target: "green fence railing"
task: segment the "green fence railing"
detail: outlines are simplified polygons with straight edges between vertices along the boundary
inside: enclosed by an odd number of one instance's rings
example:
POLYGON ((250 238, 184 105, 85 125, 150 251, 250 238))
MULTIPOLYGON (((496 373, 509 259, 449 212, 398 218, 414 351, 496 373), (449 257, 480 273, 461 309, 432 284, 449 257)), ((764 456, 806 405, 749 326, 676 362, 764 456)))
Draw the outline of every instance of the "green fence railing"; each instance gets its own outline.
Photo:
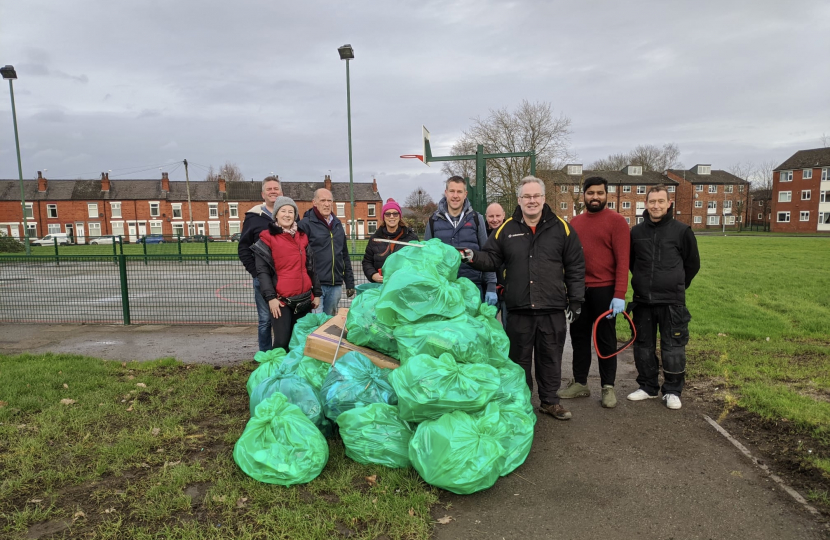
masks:
MULTIPOLYGON (((236 254, 141 253, 135 254, 109 253, 105 255, 70 255, 63 252, 58 255, 5 255, 0 258, 0 322, 22 323, 119 324, 257 324, 251 277, 240 263, 236 254)), ((367 282, 361 267, 362 254, 351 255, 356 285, 367 282)), ((351 302, 343 290, 340 305, 347 308, 351 302)))

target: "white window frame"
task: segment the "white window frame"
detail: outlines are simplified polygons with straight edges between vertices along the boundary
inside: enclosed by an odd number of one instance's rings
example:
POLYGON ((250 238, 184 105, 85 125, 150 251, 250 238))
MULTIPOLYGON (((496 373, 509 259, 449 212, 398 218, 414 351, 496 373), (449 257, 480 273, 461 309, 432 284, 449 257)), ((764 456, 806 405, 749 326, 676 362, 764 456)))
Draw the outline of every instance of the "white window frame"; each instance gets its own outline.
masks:
POLYGON ((778 195, 778 202, 791 202, 792 198, 792 192, 790 191, 780 191, 778 195))
POLYGON ((340 218, 342 217, 346 217, 345 214, 345 203, 343 202, 337 202, 339 203, 335 203, 336 207, 336 217, 340 218))
POLYGON ((374 220, 370 220, 368 221, 367 222, 367 234, 373 234, 377 231, 378 221, 374 220))
POLYGON ((124 221, 110 221, 110 227, 113 236, 118 236, 123 237, 125 234, 125 225, 124 221), (116 229, 120 229, 120 232, 116 232, 116 229))
POLYGON ((806 201, 811 200, 811 190, 802 190, 801 193, 801 199, 802 201, 806 201))
POLYGON ((720 225, 720 216, 716 214, 717 215, 711 215, 707 217, 707 226, 715 226, 720 225))
POLYGON ((54 224, 48 224, 47 228, 48 232, 47 234, 51 235, 54 234, 58 234, 62 232, 61 229, 61 225, 58 223, 54 224))
POLYGON ((676 189, 676 186, 667 186, 667 192, 670 193, 675 193, 676 189))
POLYGON ((758 213, 757 218, 758 220, 762 220, 763 219, 763 215, 762 213, 758 213))
POLYGON ((734 186, 732 185, 724 185, 724 193, 727 194, 732 194, 734 191, 734 186))
POLYGON ((802 179, 806 180, 811 179, 812 179, 812 169, 803 169, 802 172, 802 179))
POLYGON ((238 203, 228 203, 228 206, 229 218, 237 218, 239 217, 238 208, 238 203))
POLYGON ((710 175, 711 173, 711 166, 707 165, 699 165, 697 168, 697 174, 704 175, 710 175))
POLYGON ((27 220, 34 219, 33 207, 33 203, 29 202, 25 204, 25 215, 27 219, 27 220))
POLYGON ((566 202, 561 202, 560 205, 560 210, 562 210, 564 211, 568 209, 568 203, 566 202))
POLYGON ((150 217, 160 217, 161 214, 160 209, 160 201, 149 201, 149 213, 150 217))
POLYGON ((98 204, 96 203, 87 203, 88 211, 88 217, 93 219, 97 219, 99 216, 98 208, 98 204))
POLYGON ((630 217, 625 217, 626 222, 629 226, 631 222, 630 220, 630 217))
POLYGON ((818 223, 819 225, 826 224, 830 224, 830 212, 820 212, 819 215, 819 219, 818 223))
POLYGON ((810 211, 800 211, 800 217, 799 221, 804 222, 809 222, 810 218, 810 211))
POLYGON ((580 191, 580 186, 577 184, 573 186, 573 192, 575 193, 579 193, 580 191))
POLYGON ((708 201, 707 204, 707 210, 714 210, 716 211, 718 206, 717 203, 717 201, 708 201))
POLYGON ((629 201, 623 201, 622 204, 622 209, 625 210, 630 210, 631 206, 631 202, 629 201))
POLYGON ((631 185, 624 185, 623 188, 623 193, 631 193, 631 185))
POLYGON ((612 185, 609 185, 607 191, 607 193, 616 193, 616 186, 612 185))
POLYGON ((826 181, 830 180, 830 168, 823 168, 822 170, 821 177, 821 181, 826 181))
POLYGON ((171 204, 172 210, 172 218, 175 219, 183 219, 182 210, 182 203, 173 203, 171 204))
POLYGON ((704 185, 702 184, 699 184, 695 185, 695 191, 698 192, 703 192, 704 190, 704 185))
POLYGON ((567 174, 570 175, 581 175, 582 173, 582 166, 580 165, 568 165, 567 168, 567 174))
POLYGON ((644 211, 645 209, 645 202, 643 201, 638 201, 636 204, 636 210, 638 213, 644 211))
MULTIPOLYGON (((47 218, 58 218, 58 215, 57 204, 48 204, 46 205, 47 209, 47 218)), ((51 232, 48 234, 52 234, 51 232)))
POLYGON ((636 223, 639 224, 643 223, 644 219, 642 216, 638 216, 636 220, 636 223))
POLYGON ((370 217, 376 217, 376 204, 372 203, 371 203, 367 205, 367 216, 370 217))
POLYGON ((211 219, 218 219, 219 215, 218 206, 219 202, 209 202, 208 205, 208 211, 209 215, 208 218, 211 219))
POLYGON ((703 201, 696 200, 694 203, 694 207, 697 208, 703 208, 703 201))
POLYGON ((725 200, 723 203, 723 209, 726 210, 731 210, 733 206, 733 201, 731 200, 725 200))
POLYGON ((735 225, 735 220, 736 220, 735 216, 724 216, 724 224, 728 226, 732 226, 735 225))
POLYGON ((645 194, 646 192, 646 186, 642 185, 639 185, 638 184, 636 193, 639 195, 645 194))
POLYGON ((628 174, 634 176, 638 176, 642 175, 642 166, 629 166, 628 170, 628 174))
POLYGON ((566 193, 568 190, 568 186, 566 185, 561 185, 560 188, 560 193, 566 193))
POLYGON ((694 216, 694 223, 697 224, 702 224, 702 216, 694 216))
POLYGON ((92 237, 100 237, 102 233, 101 232, 101 222, 88 222, 87 230, 88 232, 87 236, 92 237))
POLYGON ((717 192, 717 185, 711 184, 709 185, 708 186, 708 193, 711 194, 716 194, 717 192))
POLYGON ((782 223, 789 223, 790 221, 790 212, 788 211, 781 211, 777 213, 777 222, 782 223), (784 219, 781 218, 783 217, 784 219))
POLYGON ((111 218, 122 218, 122 202, 110 202, 111 210, 111 218))
POLYGON ((174 238, 183 237, 187 236, 186 233, 185 223, 182 221, 177 222, 172 222, 172 230, 174 238))
POLYGON ((821 191, 820 193, 820 197, 819 202, 822 203, 830 203, 830 191, 821 191))
POLYGON ((779 174, 779 181, 782 182, 792 182, 793 173, 790 169, 790 171, 780 171, 779 174))
POLYGON ((229 221, 228 224, 228 230, 229 236, 240 232, 241 230, 241 223, 238 221, 229 221))
POLYGON ((163 220, 150 220, 149 223, 149 234, 164 234, 162 229, 163 225, 163 220))
POLYGON ((612 210, 616 209, 616 205, 615 201, 608 201, 606 206, 607 206, 608 209, 612 209, 612 210))

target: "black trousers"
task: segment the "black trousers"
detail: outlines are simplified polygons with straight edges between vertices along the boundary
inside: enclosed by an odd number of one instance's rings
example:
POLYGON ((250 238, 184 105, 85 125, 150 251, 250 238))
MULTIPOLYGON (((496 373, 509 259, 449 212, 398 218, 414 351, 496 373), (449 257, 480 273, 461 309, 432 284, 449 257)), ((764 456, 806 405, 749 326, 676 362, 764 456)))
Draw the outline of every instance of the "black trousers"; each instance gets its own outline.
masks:
POLYGON ((287 352, 293 328, 299 317, 286 307, 281 307, 281 314, 279 318, 271 318, 274 337, 273 348, 282 348, 287 352))
POLYGON ((660 389, 664 395, 669 394, 681 395, 685 380, 685 366, 686 362, 685 347, 689 338, 688 324, 691 319, 691 315, 685 305, 645 305, 638 304, 633 308, 634 320, 637 336, 634 345, 635 364, 638 372, 637 380, 639 387, 651 395, 657 395, 660 389), (661 355, 664 380, 662 387, 658 387, 660 366, 656 352, 656 343, 659 328, 661 355))
POLYGON ((537 315, 511 311, 508 319, 506 332, 510 341, 509 358, 525 370, 527 386, 533 391, 532 366, 535 358, 535 370, 539 396, 543 403, 552 404, 560 403, 556 393, 561 383, 561 363, 567 328, 564 312, 537 315))
MULTIPOLYGON (((608 310, 614 295, 614 285, 604 287, 586 288, 585 297, 580 317, 570 325, 570 333, 573 349, 573 376, 575 381, 581 384, 586 384, 592 360, 592 337, 594 321, 604 312, 608 310)), ((616 350, 616 330, 615 319, 608 319, 602 318, 597 327, 597 345, 604 356, 611 354, 616 350)), ((617 358, 614 356, 607 359, 598 359, 599 372, 602 385, 614 385, 617 368, 617 358)))

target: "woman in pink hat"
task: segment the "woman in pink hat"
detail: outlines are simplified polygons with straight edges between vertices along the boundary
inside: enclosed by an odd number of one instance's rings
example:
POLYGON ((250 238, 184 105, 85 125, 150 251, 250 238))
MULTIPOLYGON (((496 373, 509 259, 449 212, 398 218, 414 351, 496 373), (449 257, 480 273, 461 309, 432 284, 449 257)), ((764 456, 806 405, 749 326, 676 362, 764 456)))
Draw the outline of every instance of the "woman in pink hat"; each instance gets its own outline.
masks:
POLYGON ((363 261, 363 270, 370 282, 383 283, 383 278, 381 269, 387 257, 395 251, 403 247, 395 244, 373 241, 377 238, 406 242, 411 242, 419 240, 417 234, 403 222, 400 204, 390 197, 382 207, 382 220, 378 228, 368 242, 363 261))

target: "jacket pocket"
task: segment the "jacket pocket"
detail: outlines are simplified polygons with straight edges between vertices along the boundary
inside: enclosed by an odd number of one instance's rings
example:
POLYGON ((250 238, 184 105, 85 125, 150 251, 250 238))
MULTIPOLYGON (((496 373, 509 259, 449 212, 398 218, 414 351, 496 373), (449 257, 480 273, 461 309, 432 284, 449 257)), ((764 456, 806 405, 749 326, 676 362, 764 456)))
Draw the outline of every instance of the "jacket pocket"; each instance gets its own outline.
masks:
POLYGON ((668 307, 671 325, 671 342, 673 347, 683 347, 688 343, 689 337, 689 330, 688 325, 691 319, 690 313, 685 305, 672 305, 668 307))

